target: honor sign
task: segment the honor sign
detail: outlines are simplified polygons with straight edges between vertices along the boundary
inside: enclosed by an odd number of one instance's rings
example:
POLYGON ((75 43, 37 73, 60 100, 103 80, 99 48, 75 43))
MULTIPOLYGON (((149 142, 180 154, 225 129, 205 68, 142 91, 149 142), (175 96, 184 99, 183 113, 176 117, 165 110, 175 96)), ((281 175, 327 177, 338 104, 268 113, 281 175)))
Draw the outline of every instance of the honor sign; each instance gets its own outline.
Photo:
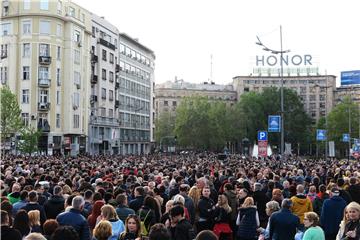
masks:
POLYGON ((264 74, 272 75, 273 74, 280 75, 280 65, 282 61, 284 74, 291 75, 296 74, 294 75, 308 74, 306 75, 313 74, 318 74, 319 72, 318 67, 313 67, 313 57, 309 54, 301 55, 295 54, 297 55, 283 55, 282 60, 280 56, 281 55, 267 55, 269 56, 261 55, 262 56, 256 55, 255 62, 256 66, 253 70, 253 73, 261 75, 264 74))

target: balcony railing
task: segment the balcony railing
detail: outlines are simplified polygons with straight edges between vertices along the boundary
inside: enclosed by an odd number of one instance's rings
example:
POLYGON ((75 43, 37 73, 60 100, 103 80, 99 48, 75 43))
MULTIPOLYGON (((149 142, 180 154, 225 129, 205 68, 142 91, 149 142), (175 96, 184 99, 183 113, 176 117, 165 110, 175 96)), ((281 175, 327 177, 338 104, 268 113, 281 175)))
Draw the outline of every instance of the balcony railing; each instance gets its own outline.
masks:
POLYGON ((97 102, 98 100, 98 99, 97 95, 91 95, 90 97, 90 101, 93 102, 97 102))
POLYGON ((39 79, 38 82, 39 87, 50 87, 51 81, 50 79, 39 79))
POLYGON ((93 63, 97 63, 98 61, 98 56, 93 54, 91 56, 91 62, 93 63))
POLYGON ((38 105, 38 110, 41 111, 48 111, 50 108, 50 104, 49 102, 43 103, 45 102, 39 102, 38 105))
POLYGON ((39 64, 47 65, 51 64, 51 57, 49 56, 39 56, 39 64))
POLYGON ((98 76, 93 74, 91 74, 91 84, 97 84, 98 82, 98 76))
POLYGON ((43 132, 50 132, 50 126, 47 120, 43 120, 45 121, 39 121, 38 124, 37 128, 43 132))

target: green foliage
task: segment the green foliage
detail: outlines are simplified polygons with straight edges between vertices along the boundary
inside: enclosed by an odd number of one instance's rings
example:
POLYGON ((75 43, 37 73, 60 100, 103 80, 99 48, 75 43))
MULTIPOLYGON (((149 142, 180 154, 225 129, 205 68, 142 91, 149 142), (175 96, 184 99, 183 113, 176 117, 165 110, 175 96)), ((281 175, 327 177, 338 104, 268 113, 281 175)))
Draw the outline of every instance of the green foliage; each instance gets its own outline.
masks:
POLYGON ((23 125, 23 122, 21 116, 21 110, 18 104, 16 95, 12 93, 8 87, 9 86, 4 86, 6 87, 1 88, 0 92, 1 104, 1 111, 0 109, 1 117, 1 139, 3 140, 13 135, 21 129, 23 125))
POLYGON ((175 116, 174 116, 169 112, 164 112, 156 119, 155 124, 155 140, 159 143, 160 143, 161 139, 167 136, 174 136, 175 120, 175 116))
POLYGON ((25 153, 30 155, 38 150, 38 142, 39 138, 41 135, 41 131, 31 127, 27 127, 20 130, 20 136, 21 140, 18 142, 18 146, 17 147, 20 152, 25 153))

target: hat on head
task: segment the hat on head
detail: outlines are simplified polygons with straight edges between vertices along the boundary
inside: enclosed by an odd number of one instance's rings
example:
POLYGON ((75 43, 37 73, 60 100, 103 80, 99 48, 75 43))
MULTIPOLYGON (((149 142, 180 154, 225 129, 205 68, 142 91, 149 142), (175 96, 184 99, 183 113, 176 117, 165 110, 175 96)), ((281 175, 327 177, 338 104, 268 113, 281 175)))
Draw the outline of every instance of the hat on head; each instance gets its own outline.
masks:
POLYGON ((337 196, 341 193, 340 192, 338 188, 333 188, 332 187, 331 192, 333 195, 337 196))

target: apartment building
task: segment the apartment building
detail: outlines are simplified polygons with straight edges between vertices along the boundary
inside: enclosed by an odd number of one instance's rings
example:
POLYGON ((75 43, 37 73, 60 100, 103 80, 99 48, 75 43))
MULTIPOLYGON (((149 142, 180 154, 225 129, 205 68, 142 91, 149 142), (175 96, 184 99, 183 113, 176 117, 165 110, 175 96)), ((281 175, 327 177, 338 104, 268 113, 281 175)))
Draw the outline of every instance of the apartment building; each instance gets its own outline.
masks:
POLYGON ((91 24, 90 13, 86 10, 68 0, 53 1, 49 0, 33 1, 28 0, 18 1, 2 0, 1 5, 2 14, 1 27, 1 51, 0 72, 1 84, 9 86, 12 92, 16 93, 22 112, 22 116, 25 124, 43 130, 38 149, 45 154, 66 153, 75 154, 86 151, 86 137, 88 133, 90 86, 88 79, 90 79, 90 54, 91 24))

